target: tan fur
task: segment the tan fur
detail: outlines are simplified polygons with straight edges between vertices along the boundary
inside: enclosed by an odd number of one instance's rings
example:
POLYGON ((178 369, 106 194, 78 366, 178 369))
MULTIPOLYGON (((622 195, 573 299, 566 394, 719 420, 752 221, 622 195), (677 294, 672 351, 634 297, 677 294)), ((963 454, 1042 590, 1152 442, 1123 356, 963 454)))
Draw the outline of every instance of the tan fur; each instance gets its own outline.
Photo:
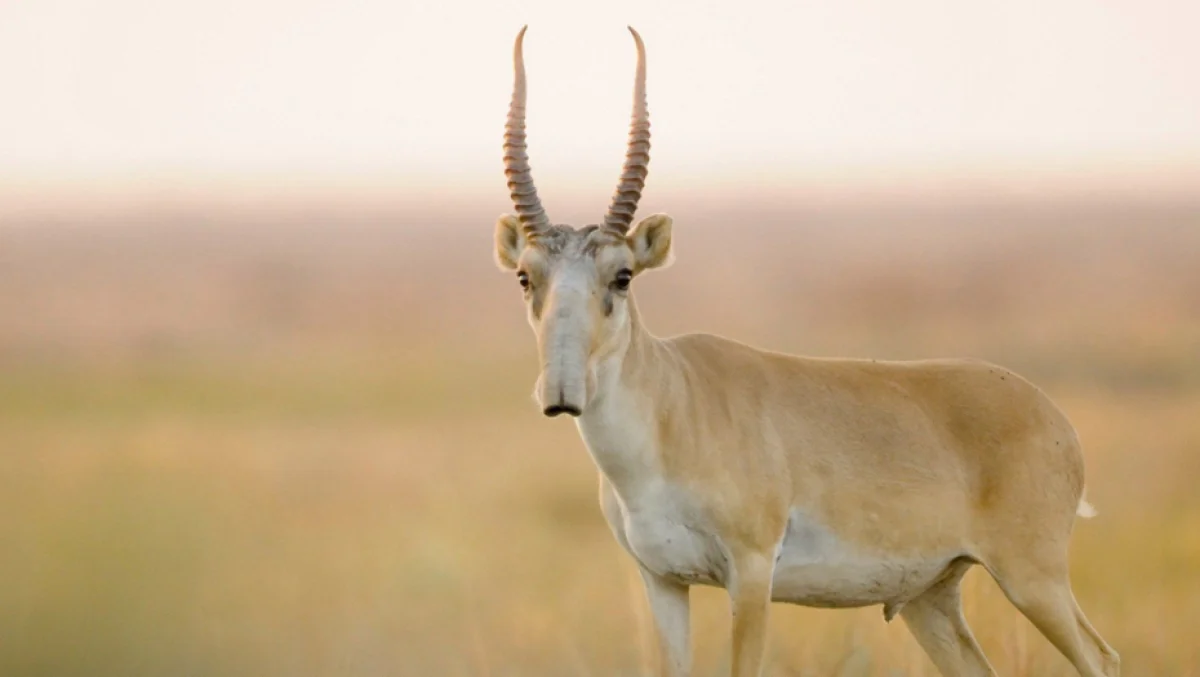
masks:
POLYGON ((538 394, 544 407, 561 402, 581 411, 576 424, 601 474, 601 505, 616 538, 640 565, 655 618, 663 676, 688 674, 687 585, 724 586, 732 597, 732 657, 734 677, 756 677, 761 673, 770 600, 829 607, 883 605, 886 619, 900 614, 943 675, 994 675, 962 618, 957 581, 973 563, 984 565, 1015 603, 1086 677, 1117 676, 1118 655, 1100 638, 1074 602, 1067 575, 1067 546, 1076 512, 1088 515, 1080 442, 1064 414, 1034 385, 1002 367, 976 360, 885 361, 810 358, 765 351, 717 336, 698 334, 659 339, 643 328, 631 293, 615 290, 613 279, 623 267, 639 273, 670 261, 671 219, 659 214, 645 219, 623 237, 608 230, 556 226, 527 242, 515 217, 502 217, 497 228, 497 260, 505 270, 520 269, 532 282, 526 297, 544 368, 538 394))

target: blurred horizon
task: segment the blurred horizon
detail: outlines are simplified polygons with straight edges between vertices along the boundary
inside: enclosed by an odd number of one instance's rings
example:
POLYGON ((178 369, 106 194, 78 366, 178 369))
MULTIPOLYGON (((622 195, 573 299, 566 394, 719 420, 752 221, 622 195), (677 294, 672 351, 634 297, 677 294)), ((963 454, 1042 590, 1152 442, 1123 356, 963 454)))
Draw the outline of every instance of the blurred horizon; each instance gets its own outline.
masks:
MULTIPOLYGON (((1160 344, 1189 366, 1199 357, 1178 352, 1200 338, 1200 270, 1193 265, 1200 243, 1200 201, 1131 200, 1117 195, 1039 199, 994 195, 990 200, 824 201, 799 198, 742 202, 697 193, 675 203, 647 194, 641 213, 665 211, 674 216, 676 261, 669 270, 652 272, 637 287, 652 331, 708 331, 752 342, 768 340, 797 352, 838 350, 887 352, 905 344, 910 357, 982 349, 1013 349, 1074 354, 1086 349, 1129 351, 1137 344, 1160 344), (1156 324, 1168 319, 1173 332, 1159 333, 1156 324), (883 342, 870 338, 873 331, 888 333, 883 342)), ((395 205, 302 204, 289 209, 166 205, 89 215, 29 216, 0 229, 5 245, 0 286, 0 364, 42 357, 71 361, 110 350, 129 359, 214 354, 224 359, 269 357, 271 353, 322 354, 364 349, 387 360, 397 357, 388 345, 442 353, 457 343, 477 351, 480 331, 491 337, 488 349, 507 358, 531 350, 532 342, 512 280, 493 264, 493 216, 468 200, 409 209, 395 205)))

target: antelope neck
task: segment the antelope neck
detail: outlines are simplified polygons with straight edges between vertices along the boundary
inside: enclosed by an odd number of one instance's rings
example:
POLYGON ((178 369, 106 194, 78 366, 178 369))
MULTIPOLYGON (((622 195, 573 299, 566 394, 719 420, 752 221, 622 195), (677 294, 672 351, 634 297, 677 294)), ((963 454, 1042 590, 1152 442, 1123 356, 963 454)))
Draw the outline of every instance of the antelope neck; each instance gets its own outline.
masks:
POLYGON ((658 446, 664 392, 670 382, 669 367, 669 349, 644 328, 631 295, 629 299, 629 335, 621 348, 599 362, 596 367, 596 394, 589 406, 576 421, 582 437, 595 463, 621 497, 628 497, 640 493, 640 487, 661 477, 662 467, 658 446))

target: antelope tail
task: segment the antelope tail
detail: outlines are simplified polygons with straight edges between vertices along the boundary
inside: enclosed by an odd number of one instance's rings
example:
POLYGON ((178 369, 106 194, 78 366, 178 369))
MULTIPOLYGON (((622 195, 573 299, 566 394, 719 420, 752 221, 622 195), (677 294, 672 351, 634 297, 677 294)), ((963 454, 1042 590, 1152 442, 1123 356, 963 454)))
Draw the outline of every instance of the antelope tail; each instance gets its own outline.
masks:
POLYGON ((1086 500, 1086 489, 1084 493, 1081 497, 1077 507, 1076 514, 1083 519, 1090 519, 1097 516, 1098 512, 1093 505, 1086 500))

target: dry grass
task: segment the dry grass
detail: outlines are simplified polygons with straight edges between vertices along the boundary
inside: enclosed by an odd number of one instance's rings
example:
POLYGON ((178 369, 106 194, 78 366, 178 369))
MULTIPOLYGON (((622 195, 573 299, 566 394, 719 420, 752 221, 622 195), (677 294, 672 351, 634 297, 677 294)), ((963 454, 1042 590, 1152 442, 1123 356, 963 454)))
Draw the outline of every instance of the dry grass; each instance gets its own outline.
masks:
MULTIPOLYGON (((256 233, 248 242, 197 230, 8 231, 0 298, 0 675, 634 675, 644 663, 646 612, 630 562, 613 541, 596 506, 596 474, 569 422, 542 420, 528 400, 534 369, 512 281, 490 270, 487 223, 471 225, 473 240, 416 230, 351 242, 310 232, 301 239, 256 233)), ((784 233, 774 248, 753 240, 726 245, 711 224, 696 226, 694 243, 680 223, 680 264, 643 284, 642 308, 660 334, 700 327, 797 351, 895 356, 974 354, 1011 364, 1043 384, 1074 420, 1086 445, 1091 498, 1101 516, 1079 525, 1072 548, 1076 594, 1090 618, 1121 652, 1129 677, 1200 675, 1194 629, 1200 620, 1200 332, 1199 279, 1179 251, 1200 242, 1197 212, 1157 213, 1095 232, 1087 247, 1071 247, 1070 227, 1038 229, 1051 217, 1023 215, 1015 235, 957 233, 945 225, 965 217, 916 215, 896 230, 866 230, 855 222, 810 240, 784 233)), ((884 624, 879 609, 828 611, 775 606, 770 675, 935 675, 901 624, 884 624)), ((967 576, 967 616, 1002 675, 1065 677, 1074 673, 978 570, 967 576)), ((693 593, 697 675, 724 674, 728 625, 722 592, 699 588, 693 593)), ((766 216, 758 236, 776 237, 766 216)))

